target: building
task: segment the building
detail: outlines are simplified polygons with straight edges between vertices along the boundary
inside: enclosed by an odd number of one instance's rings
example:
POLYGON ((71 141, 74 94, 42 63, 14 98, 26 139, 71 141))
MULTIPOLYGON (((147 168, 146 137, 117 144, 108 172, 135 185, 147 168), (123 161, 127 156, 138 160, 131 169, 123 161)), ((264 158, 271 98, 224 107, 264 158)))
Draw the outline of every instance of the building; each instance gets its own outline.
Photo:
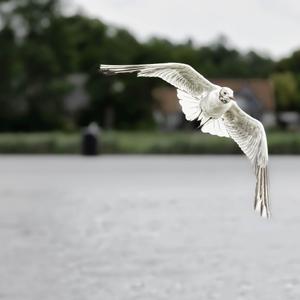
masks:
MULTIPOLYGON (((275 103, 273 86, 269 80, 263 79, 212 79, 211 81, 217 85, 230 87, 235 93, 235 98, 241 108, 253 117, 262 121, 267 128, 275 125, 275 103)), ((177 97, 175 88, 171 87, 160 87, 154 89, 152 93, 155 105, 154 108, 154 117, 159 127, 163 130, 175 130, 185 126, 184 118, 177 97)))
POLYGON ((65 96, 64 101, 64 105, 65 109, 68 113, 73 114, 77 112, 79 110, 86 107, 88 105, 89 101, 89 96, 86 90, 87 75, 85 74, 80 73, 76 73, 74 74, 70 74, 67 78, 68 83, 72 86, 72 88, 70 92, 65 96))
POLYGON ((212 80, 212 82, 221 86, 227 86, 234 90, 236 100, 240 107, 253 117, 261 121, 267 127, 271 127, 276 124, 275 117, 275 102, 274 91, 273 86, 270 80, 264 79, 215 79, 217 80, 212 80))
POLYGON ((177 96, 177 92, 175 88, 171 87, 159 87, 152 90, 152 95, 154 102, 153 116, 157 124, 161 130, 174 130, 178 129, 182 127, 184 122, 184 118, 181 109, 177 96))

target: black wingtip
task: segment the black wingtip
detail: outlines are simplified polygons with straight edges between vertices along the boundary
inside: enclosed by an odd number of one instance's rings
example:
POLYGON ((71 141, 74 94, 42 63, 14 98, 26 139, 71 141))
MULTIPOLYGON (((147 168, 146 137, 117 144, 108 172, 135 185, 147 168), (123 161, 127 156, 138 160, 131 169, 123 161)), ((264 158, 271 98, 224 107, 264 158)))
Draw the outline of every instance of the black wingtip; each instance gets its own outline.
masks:
POLYGON ((107 76, 111 76, 117 74, 111 70, 107 68, 103 67, 103 65, 100 65, 99 69, 99 73, 107 76))
POLYGON ((211 116, 209 119, 207 119, 203 124, 202 122, 202 118, 200 121, 200 125, 199 123, 198 129, 202 130, 203 126, 209 122, 212 118, 211 116))

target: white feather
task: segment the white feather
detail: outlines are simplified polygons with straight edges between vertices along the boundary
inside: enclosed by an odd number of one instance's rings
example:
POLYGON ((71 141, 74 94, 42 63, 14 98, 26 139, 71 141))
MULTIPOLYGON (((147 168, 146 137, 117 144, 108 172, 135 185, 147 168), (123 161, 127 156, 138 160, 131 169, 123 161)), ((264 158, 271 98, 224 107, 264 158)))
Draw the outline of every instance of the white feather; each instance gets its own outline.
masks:
POLYGON ((214 135, 216 135, 222 137, 229 137, 229 135, 225 126, 222 119, 220 118, 218 119, 212 119, 209 121, 201 128, 202 132, 207 133, 214 135))
POLYGON ((200 105, 200 99, 198 98, 196 98, 187 93, 183 91, 178 89, 177 92, 177 96, 183 112, 185 114, 186 120, 191 121, 192 121, 198 118, 200 114, 201 110, 200 105))
POLYGON ((215 89, 217 86, 213 84, 205 78, 190 66, 186 64, 178 63, 158 63, 156 64, 128 65, 100 65, 100 71, 105 74, 129 73, 136 72, 138 77, 158 77, 166 81, 171 84, 177 88, 195 96, 200 96, 204 92, 206 92, 215 89))
POLYGON ((255 200, 254 207, 256 211, 259 211, 262 216, 268 218, 270 217, 269 192, 268 172, 267 168, 268 158, 268 149, 266 135, 263 125, 257 120, 253 118, 240 109, 238 105, 234 103, 231 108, 224 115, 224 123, 231 138, 235 140, 235 141, 251 161, 254 167, 257 180, 256 185, 255 200))
POLYGON ((268 153, 267 142, 265 132, 262 124, 241 110, 235 102, 225 104, 220 101, 219 95, 220 87, 211 83, 189 65, 177 63, 163 63, 159 64, 129 65, 100 65, 100 71, 105 74, 129 73, 136 72, 139 77, 158 77, 168 82, 177 88, 177 95, 184 114, 187 120, 191 121, 199 119, 202 131, 211 134, 224 137, 231 137, 239 146, 251 161, 254 167, 257 180, 256 184, 255 201, 254 208, 258 210, 263 217, 270 217, 268 175, 267 171, 268 153))

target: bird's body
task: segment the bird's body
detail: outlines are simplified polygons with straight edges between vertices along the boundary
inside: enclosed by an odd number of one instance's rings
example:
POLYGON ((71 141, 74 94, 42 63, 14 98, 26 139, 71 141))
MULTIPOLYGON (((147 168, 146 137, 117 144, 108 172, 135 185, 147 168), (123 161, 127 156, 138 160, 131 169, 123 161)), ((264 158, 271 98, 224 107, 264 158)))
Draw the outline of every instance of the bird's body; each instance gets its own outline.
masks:
POLYGON ((160 64, 130 65, 100 65, 100 71, 107 75, 112 75, 120 73, 131 73, 136 72, 139 77, 158 77, 177 87, 177 96, 183 112, 188 121, 198 120, 200 123, 200 127, 203 132, 224 137, 231 137, 239 146, 251 161, 257 178, 255 197, 255 209, 264 217, 270 218, 268 175, 267 169, 268 157, 267 141, 263 125, 257 120, 253 118, 240 109, 234 99, 233 91, 227 87, 221 87, 210 82, 188 65, 176 63, 162 63, 160 64))
POLYGON ((207 94, 202 100, 200 103, 200 106, 202 110, 207 116, 212 118, 215 119, 221 118, 224 113, 231 107, 232 103, 233 102, 223 103, 219 100, 219 95, 220 91, 219 89, 215 89, 207 94))

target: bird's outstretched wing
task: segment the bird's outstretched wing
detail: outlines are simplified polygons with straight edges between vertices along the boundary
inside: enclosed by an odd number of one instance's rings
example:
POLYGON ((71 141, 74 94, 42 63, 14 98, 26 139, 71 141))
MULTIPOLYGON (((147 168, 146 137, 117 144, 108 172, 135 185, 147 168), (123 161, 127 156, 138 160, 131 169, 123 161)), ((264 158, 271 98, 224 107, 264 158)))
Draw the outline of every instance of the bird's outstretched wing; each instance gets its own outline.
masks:
POLYGON ((127 65, 100 65, 100 72, 107 75, 112 75, 120 73, 137 73, 137 77, 159 77, 177 88, 177 93, 182 110, 187 120, 191 121, 197 119, 201 113, 200 104, 201 98, 210 91, 219 87, 213 84, 196 71, 191 66, 181 63, 159 63, 155 64, 127 65))
POLYGON ((200 96, 203 92, 213 90, 216 86, 206 79, 189 65, 180 63, 158 63, 156 64, 126 65, 100 65, 100 72, 109 75, 120 73, 130 73, 137 72, 137 77, 158 77, 164 80, 179 89, 193 96, 200 96))
POLYGON ((223 122, 230 136, 239 146, 251 161, 254 167, 256 178, 256 184, 255 201, 254 206, 255 210, 260 212, 261 216, 268 218, 270 217, 269 192, 268 172, 267 168, 268 158, 268 149, 265 131, 263 125, 257 120, 246 114, 234 101, 232 106, 223 116, 223 122))

